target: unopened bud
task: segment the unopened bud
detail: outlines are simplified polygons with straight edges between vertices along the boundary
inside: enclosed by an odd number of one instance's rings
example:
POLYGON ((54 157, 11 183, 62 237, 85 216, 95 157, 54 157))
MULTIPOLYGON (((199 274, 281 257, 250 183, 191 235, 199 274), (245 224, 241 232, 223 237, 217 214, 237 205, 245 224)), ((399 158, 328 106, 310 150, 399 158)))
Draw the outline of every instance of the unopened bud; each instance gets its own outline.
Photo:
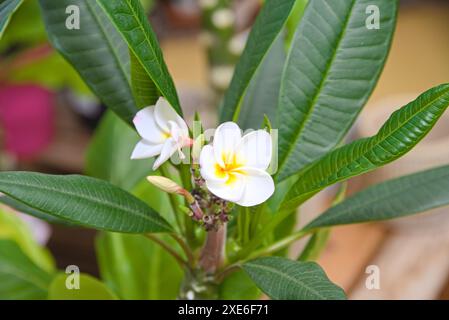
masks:
POLYGON ((173 181, 165 177, 161 176, 148 176, 147 179, 148 181, 158 188, 168 193, 171 193, 183 195, 185 190, 173 181))

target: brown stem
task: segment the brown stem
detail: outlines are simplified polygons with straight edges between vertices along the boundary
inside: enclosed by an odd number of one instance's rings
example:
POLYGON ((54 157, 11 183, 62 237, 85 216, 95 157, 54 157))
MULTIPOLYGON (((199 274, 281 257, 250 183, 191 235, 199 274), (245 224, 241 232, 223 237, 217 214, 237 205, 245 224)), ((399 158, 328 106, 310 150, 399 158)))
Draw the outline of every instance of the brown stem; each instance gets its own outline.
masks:
POLYGON ((201 252, 199 264, 202 269, 208 274, 214 274, 221 266, 223 262, 224 258, 225 251, 226 235, 227 225, 223 224, 218 230, 212 230, 208 231, 205 244, 201 252))

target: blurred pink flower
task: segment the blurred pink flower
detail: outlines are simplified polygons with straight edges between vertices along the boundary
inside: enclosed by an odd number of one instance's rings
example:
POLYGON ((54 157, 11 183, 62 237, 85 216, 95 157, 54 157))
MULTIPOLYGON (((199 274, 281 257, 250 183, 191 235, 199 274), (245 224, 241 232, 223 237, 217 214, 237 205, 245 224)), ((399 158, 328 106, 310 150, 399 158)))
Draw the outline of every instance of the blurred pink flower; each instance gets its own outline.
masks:
POLYGON ((53 102, 54 96, 52 92, 39 86, 33 85, 7 85, 0 88, 0 128, 3 132, 4 137, 3 146, 9 152, 19 158, 29 158, 36 155, 48 146, 52 139, 53 133, 53 102))

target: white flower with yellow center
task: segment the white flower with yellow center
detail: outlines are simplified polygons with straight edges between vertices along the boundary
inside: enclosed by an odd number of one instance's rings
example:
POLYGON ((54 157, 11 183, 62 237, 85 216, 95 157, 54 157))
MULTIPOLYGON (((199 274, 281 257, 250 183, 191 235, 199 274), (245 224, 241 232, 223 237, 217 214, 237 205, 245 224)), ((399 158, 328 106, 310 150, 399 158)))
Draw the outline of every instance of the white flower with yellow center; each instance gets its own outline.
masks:
POLYGON ((159 155, 153 166, 153 170, 156 170, 161 164, 167 160, 178 150, 181 160, 185 157, 181 150, 185 146, 189 145, 191 141, 187 124, 185 122, 165 99, 161 97, 156 103, 156 105, 147 107, 139 111, 134 118, 133 122, 138 132, 142 139, 136 146, 131 157, 133 159, 141 159, 153 157, 159 155))
POLYGON ((272 142, 271 137, 265 130, 258 130, 247 134, 242 137, 240 128, 234 122, 227 122, 220 125, 216 130, 212 144, 204 146, 200 155, 200 161, 201 175, 205 180, 207 189, 219 198, 236 203, 239 205, 247 207, 259 204, 267 200, 274 193, 274 183, 272 178, 266 171, 269 166, 272 155, 272 142))

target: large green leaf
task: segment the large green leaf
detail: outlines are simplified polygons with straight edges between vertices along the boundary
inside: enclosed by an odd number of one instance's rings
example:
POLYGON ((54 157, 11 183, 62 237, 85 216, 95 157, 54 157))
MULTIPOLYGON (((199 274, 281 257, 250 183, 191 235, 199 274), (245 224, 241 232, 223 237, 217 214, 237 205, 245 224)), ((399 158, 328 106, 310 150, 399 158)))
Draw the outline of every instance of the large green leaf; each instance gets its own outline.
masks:
POLYGON ((113 25, 95 1, 75 0, 39 0, 49 39, 53 45, 77 71, 93 92, 111 109, 127 122, 131 122, 138 109, 134 101, 130 84, 129 67, 129 58, 127 46, 115 29, 113 25), (65 24, 68 16, 65 9, 70 5, 77 5, 80 10, 80 29, 68 29, 65 24))
POLYGON ((109 1, 111 0, 96 0, 101 5, 112 21, 127 43, 129 48, 145 70, 155 85, 159 93, 163 95, 179 114, 182 114, 176 90, 172 79, 164 62, 162 52, 160 48, 155 34, 150 25, 143 9, 139 1, 135 0, 109 1))
MULTIPOLYGON (((104 233, 99 236, 96 241, 96 247, 101 275, 108 286, 114 290, 121 299, 176 299, 183 276, 183 272, 171 255, 170 255, 159 246, 143 236, 112 233, 104 233)), ((168 236, 164 241, 169 241, 168 236)))
POLYGON ((130 157, 135 146, 140 139, 137 133, 111 112, 108 112, 103 118, 90 144, 87 155, 86 164, 86 173, 90 176, 103 179, 113 184, 126 190, 130 191, 144 178, 152 172, 151 168, 153 160, 131 160, 130 157))
POLYGON ((308 2, 308 0, 296 0, 295 4, 287 21, 286 26, 286 37, 285 41, 286 43, 286 47, 289 48, 292 42, 298 25, 304 14, 305 9, 308 2))
POLYGON ((298 177, 297 181, 287 195, 282 206, 288 208, 298 205, 326 187, 338 182, 373 170, 399 158, 412 149, 432 128, 449 105, 449 84, 444 84, 426 91, 415 100, 393 113, 375 136, 358 140, 333 151, 304 169, 298 177))
POLYGON ((331 282, 318 264, 311 262, 299 262, 277 257, 269 257, 265 258, 261 258, 244 263, 242 267, 259 287, 263 291, 270 297, 277 300, 338 300, 346 298, 343 290, 331 282))
POLYGON ((245 48, 236 67, 230 86, 224 97, 223 105, 221 115, 221 121, 237 120, 240 112, 240 104, 251 80, 264 59, 276 38, 281 31, 289 15, 295 0, 268 0, 264 5, 253 26, 245 48))
POLYGON ((66 220, 61 219, 44 212, 31 207, 26 205, 20 201, 12 198, 5 195, 0 195, 0 203, 1 203, 19 212, 27 214, 48 222, 52 224, 59 224, 67 226, 73 226, 73 224, 66 220))
POLYGON ((131 85, 135 100, 138 107, 141 108, 155 104, 159 96, 157 88, 141 64, 132 51, 130 51, 131 71, 131 85))
POLYGON ((49 251, 38 243, 35 238, 32 231, 27 223, 19 217, 17 213, 4 207, 0 206, 0 239, 5 239, 14 241, 20 248, 23 253, 29 257, 32 262, 42 269, 48 272, 53 272, 55 267, 54 261, 49 251))
POLYGON ((344 137, 369 97, 379 77, 389 50, 396 19, 397 4, 395 0, 379 0, 374 2, 379 8, 381 16, 379 29, 368 29, 365 25, 368 15, 364 12, 369 5, 374 3, 370 0, 349 0, 345 1, 315 0, 309 2, 293 40, 284 69, 279 102, 279 168, 277 176, 278 181, 285 179, 333 149, 344 137))
POLYGON ((331 208, 307 225, 304 229, 314 229, 329 226, 391 219, 418 213, 438 207, 449 205, 449 165, 429 170, 387 181, 368 188, 354 195, 336 206, 331 208))
POLYGON ((10 300, 21 299, 45 299, 47 296, 47 292, 52 276, 38 267, 24 254, 16 243, 10 240, 0 240, 0 300, 6 299, 10 300))
POLYGON ((0 40, 12 16, 20 6, 23 2, 23 0, 4 0, 4 1, 0 3, 0 40))
POLYGON ((51 300, 113 300, 117 299, 113 293, 100 281, 86 274, 79 274, 79 288, 68 289, 66 284, 67 280, 72 280, 68 277, 76 276, 73 274, 59 274, 52 281, 49 288, 48 299, 51 300))
POLYGON ((260 128, 264 119, 264 115, 267 115, 271 122, 275 124, 277 115, 276 109, 280 86, 281 76, 285 59, 284 37, 280 33, 272 46, 268 51, 265 58, 257 70, 249 85, 243 100, 238 122, 239 125, 243 130, 260 128))
POLYGON ((70 222, 84 226, 102 230, 130 233, 162 232, 171 231, 169 224, 153 210, 140 200, 119 188, 105 181, 78 175, 58 176, 27 172, 0 172, 0 191, 12 198, 45 213, 70 222))

